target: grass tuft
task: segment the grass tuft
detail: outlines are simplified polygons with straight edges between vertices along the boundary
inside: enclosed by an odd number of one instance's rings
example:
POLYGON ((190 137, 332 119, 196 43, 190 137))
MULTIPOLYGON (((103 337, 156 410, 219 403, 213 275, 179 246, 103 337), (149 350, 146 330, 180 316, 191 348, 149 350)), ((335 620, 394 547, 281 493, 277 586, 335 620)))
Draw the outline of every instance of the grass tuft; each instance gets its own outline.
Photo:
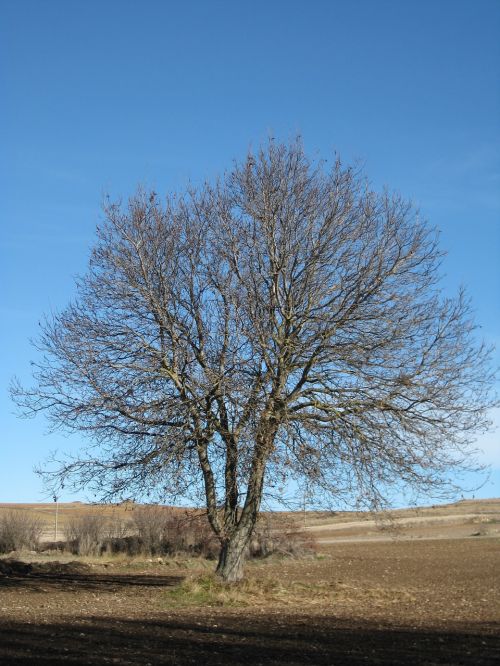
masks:
POLYGON ((166 592, 166 600, 169 606, 226 606, 224 607, 258 605, 266 603, 282 591, 281 586, 276 582, 263 580, 259 582, 252 578, 246 579, 237 583, 225 583, 212 574, 188 576, 179 586, 166 592))
POLYGON ((170 607, 208 606, 213 607, 262 607, 270 604, 284 606, 302 604, 306 603, 310 605, 328 600, 334 600, 342 590, 342 585, 323 582, 313 583, 306 583, 290 580, 279 581, 274 578, 248 576, 244 580, 237 583, 224 583, 214 574, 200 574, 187 577, 179 586, 165 592, 165 603, 170 607))

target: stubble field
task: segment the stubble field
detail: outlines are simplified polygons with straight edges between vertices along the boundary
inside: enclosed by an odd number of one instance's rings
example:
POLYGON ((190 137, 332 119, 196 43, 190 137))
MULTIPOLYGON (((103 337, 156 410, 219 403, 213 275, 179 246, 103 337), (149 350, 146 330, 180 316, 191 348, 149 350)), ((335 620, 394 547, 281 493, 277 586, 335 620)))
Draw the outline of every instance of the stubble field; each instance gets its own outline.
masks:
POLYGON ((4 561, 4 574, 0 576, 0 664, 290 664, 448 664, 483 665, 500 663, 500 500, 484 502, 461 502, 453 505, 396 513, 391 526, 376 527, 371 516, 357 514, 305 515, 306 528, 318 538, 318 555, 302 559, 274 558, 249 562, 247 581, 229 590, 214 583, 211 573, 215 563, 199 559, 141 560, 121 558, 80 559, 75 564, 73 555, 25 554, 15 557, 29 563, 26 567, 4 561))

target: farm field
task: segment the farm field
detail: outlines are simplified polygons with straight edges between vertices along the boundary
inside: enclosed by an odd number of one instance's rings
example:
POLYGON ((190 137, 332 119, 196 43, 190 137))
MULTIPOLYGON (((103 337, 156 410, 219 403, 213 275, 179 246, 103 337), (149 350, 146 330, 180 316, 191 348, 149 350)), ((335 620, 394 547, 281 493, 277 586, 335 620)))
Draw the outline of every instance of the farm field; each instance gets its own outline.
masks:
MULTIPOLYGON (((385 540, 416 538, 463 538, 479 532, 483 536, 500 536, 500 499, 483 500, 463 500, 456 503, 395 510, 376 516, 367 512, 277 512, 266 514, 279 531, 283 523, 292 524, 310 533, 320 544, 372 540, 385 540)), ((44 525, 42 541, 56 541, 64 538, 64 530, 69 521, 82 515, 97 514, 104 516, 112 523, 121 521, 126 522, 132 521, 135 510, 141 506, 129 501, 121 504, 95 505, 74 502, 59 504, 57 510, 57 533, 55 527, 55 504, 20 504, 0 503, 0 515, 13 511, 27 513, 39 519, 44 525)), ((183 516, 190 510, 168 507, 168 511, 173 511, 183 516)))
MULTIPOLYGON (((174 558, 141 560, 121 557, 77 558, 68 554, 28 553, 9 555, 30 565, 12 564, 8 575, 0 575, 0 664, 287 664, 437 664, 492 665, 500 662, 500 500, 489 500, 395 512, 390 526, 377 527, 372 516, 360 514, 309 514, 295 518, 317 537, 318 555, 300 559, 273 557, 248 563, 246 581, 230 590, 215 586, 210 575, 215 563, 200 559, 174 558)), ((53 520, 48 510, 48 527, 53 520)), ((44 510, 25 506, 25 510, 44 510)))

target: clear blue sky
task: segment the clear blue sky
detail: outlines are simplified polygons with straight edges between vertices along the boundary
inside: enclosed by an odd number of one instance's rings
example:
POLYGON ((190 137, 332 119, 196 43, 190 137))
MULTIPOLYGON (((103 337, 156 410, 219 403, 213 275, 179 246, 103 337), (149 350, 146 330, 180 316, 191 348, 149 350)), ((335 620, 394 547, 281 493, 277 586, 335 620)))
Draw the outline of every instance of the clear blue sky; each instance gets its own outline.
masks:
MULTIPOLYGON (((271 135, 286 140, 300 132, 309 153, 329 157, 336 148, 345 160, 360 159, 376 188, 386 184, 417 201, 424 215, 442 230, 442 245, 447 250, 445 288, 451 292, 462 282, 469 288, 485 340, 500 343, 500 6, 499 0, 363 0, 172 1, 82 0, 1 0, 0 45, 1 144, 0 203, 1 364, 0 369, 0 501, 40 501, 41 485, 31 468, 54 448, 77 449, 79 439, 45 434, 45 420, 24 421, 16 419, 7 388, 13 374, 28 382, 33 351, 28 343, 43 312, 64 306, 73 293, 73 276, 84 271, 104 193, 125 198, 141 183, 163 193, 215 175, 271 135)), ((483 438, 484 460, 493 466, 491 481, 475 496, 500 496, 500 433, 483 438)))

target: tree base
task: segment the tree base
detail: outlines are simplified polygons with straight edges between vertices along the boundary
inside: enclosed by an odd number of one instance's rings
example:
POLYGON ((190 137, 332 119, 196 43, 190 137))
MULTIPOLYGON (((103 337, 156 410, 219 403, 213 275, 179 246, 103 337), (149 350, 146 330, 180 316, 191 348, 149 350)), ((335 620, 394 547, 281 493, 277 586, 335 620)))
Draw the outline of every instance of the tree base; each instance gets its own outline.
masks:
POLYGON ((246 543, 244 539, 239 539, 234 542, 230 541, 222 545, 218 563, 216 570, 216 574, 225 582, 231 583, 241 581, 244 576, 244 567, 246 556, 246 543))

